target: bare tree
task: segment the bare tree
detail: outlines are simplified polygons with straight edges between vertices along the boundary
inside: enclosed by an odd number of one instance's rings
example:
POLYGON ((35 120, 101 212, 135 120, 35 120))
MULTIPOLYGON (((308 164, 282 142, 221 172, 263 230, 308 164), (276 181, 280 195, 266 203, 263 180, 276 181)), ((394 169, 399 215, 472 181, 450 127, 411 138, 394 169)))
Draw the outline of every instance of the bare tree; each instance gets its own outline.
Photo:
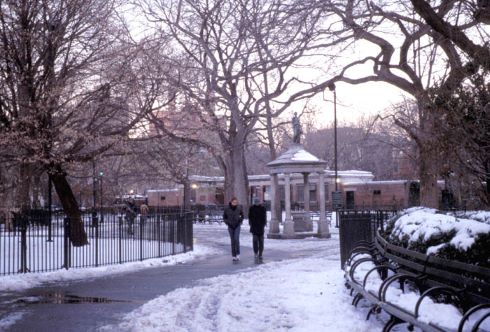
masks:
POLYGON ((248 202, 247 168, 244 154, 247 138, 255 129, 260 118, 277 117, 294 102, 312 95, 312 86, 296 76, 293 69, 299 60, 320 46, 316 26, 321 17, 319 10, 305 7, 294 1, 231 1, 227 0, 205 1, 172 1, 141 1, 141 5, 149 20, 156 23, 162 37, 169 36, 175 41, 170 55, 168 50, 160 50, 159 56, 174 61, 181 73, 168 78, 198 105, 199 118, 206 129, 216 133, 221 150, 214 153, 225 175, 225 195, 228 200, 234 194, 247 206, 248 202))
POLYGON ((71 221, 71 239, 74 245, 83 245, 87 242, 77 202, 67 179, 66 166, 78 161, 88 161, 117 144, 128 135, 144 114, 133 112, 132 103, 137 92, 138 64, 133 62, 130 40, 126 36, 127 31, 120 23, 117 13, 117 1, 85 0, 50 1, 35 0, 3 1, 0 7, 0 120, 2 159, 19 162, 20 167, 20 201, 24 207, 28 206, 29 183, 33 167, 40 167, 49 173, 64 209, 71 221))
POLYGON ((490 202, 490 88, 488 82, 488 74, 479 73, 470 77, 468 82, 457 89, 450 99, 445 100, 444 108, 448 110, 445 121, 440 123, 437 129, 446 157, 444 165, 443 174, 446 181, 456 178, 463 180, 470 179, 465 183, 458 181, 458 187, 470 187, 473 192, 480 193, 480 201, 488 206, 490 202))
MULTIPOLYGON (((333 26, 337 31, 327 31, 328 35, 334 33, 341 37, 347 38, 351 35, 353 42, 350 52, 362 41, 366 47, 362 55, 352 58, 351 62, 339 64, 338 80, 353 84, 382 81, 393 85, 413 96, 417 102, 420 123, 415 127, 404 126, 402 122, 398 122, 417 144, 418 149, 419 175, 421 183, 421 205, 437 207, 438 203, 437 180, 441 165, 442 153, 432 133, 437 123, 443 118, 444 110, 430 96, 429 89, 437 80, 441 87, 440 97, 444 99, 445 93, 452 91, 469 75, 475 71, 473 64, 466 63, 456 46, 438 32, 433 29, 418 15, 413 7, 401 1, 384 2, 357 0, 350 0, 343 2, 326 1, 320 4, 326 12, 335 13, 342 24, 333 26)), ((457 19, 459 14, 452 6, 439 6, 439 15, 457 19)), ((477 22, 469 22, 475 29, 479 28, 477 22)))
POLYGON ((442 36, 452 42, 459 48, 464 51, 466 56, 470 58, 472 63, 476 67, 481 67, 488 71, 490 70, 490 49, 485 41, 490 38, 488 30, 480 29, 476 32, 481 34, 477 40, 471 35, 475 33, 472 29, 475 25, 482 24, 490 24, 490 2, 482 0, 442 1, 410 0, 414 9, 425 21, 429 26, 442 36), (453 15, 456 10, 457 16, 453 15))

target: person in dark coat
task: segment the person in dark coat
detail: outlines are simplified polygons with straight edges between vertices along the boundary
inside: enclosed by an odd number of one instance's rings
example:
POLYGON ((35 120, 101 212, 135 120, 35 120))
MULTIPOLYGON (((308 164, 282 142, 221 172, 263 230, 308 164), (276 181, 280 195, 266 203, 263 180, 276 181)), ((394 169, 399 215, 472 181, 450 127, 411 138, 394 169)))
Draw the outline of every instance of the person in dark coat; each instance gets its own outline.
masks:
POLYGON ((263 252, 264 246, 264 229, 267 223, 266 216, 266 210, 264 206, 260 204, 260 200, 254 197, 253 204, 249 209, 249 219, 250 231, 253 235, 253 247, 255 258, 261 260, 263 252))
POLYGON ((241 225, 244 217, 242 208, 238 204, 237 198, 233 197, 229 203, 228 207, 225 208, 223 216, 223 222, 227 225, 231 241, 231 249, 232 253, 233 261, 238 261, 240 253, 240 245, 239 241, 240 231, 241 225))

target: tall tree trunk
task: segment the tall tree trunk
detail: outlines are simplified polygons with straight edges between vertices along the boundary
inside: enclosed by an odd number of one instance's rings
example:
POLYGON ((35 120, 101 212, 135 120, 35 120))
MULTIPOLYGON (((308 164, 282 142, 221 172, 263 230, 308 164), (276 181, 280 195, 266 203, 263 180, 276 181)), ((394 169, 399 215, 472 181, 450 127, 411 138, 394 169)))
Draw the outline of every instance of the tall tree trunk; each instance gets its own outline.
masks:
POLYGON ((16 187, 16 192, 15 205, 22 210, 31 208, 30 199, 31 177, 31 165, 22 161, 19 166, 18 180, 16 187))
POLYGON ((244 150, 244 142, 236 137, 235 137, 232 145, 233 147, 230 152, 230 157, 232 164, 232 181, 233 185, 234 195, 242 206, 246 215, 248 214, 249 200, 249 192, 247 174, 247 170, 245 161, 244 150))
POLYGON ((183 205, 185 210, 189 210, 191 207, 191 184, 188 178, 184 180, 183 185, 184 186, 183 191, 183 205))
POLYGON ((436 158, 433 149, 430 147, 429 142, 428 146, 424 145, 424 146, 419 147, 419 167, 420 189, 420 204, 423 206, 433 208, 438 208, 439 202, 438 197, 439 191, 437 185, 438 170, 436 158))
POLYGON ((484 161, 485 167, 485 174, 484 179, 486 183, 485 192, 486 203, 488 207, 490 204, 490 159, 486 159, 485 163, 484 161))
POLYGON ((37 209, 41 208, 40 196, 41 176, 38 171, 33 177, 32 194, 32 208, 37 209))
POLYGON ((224 176, 224 185, 223 189, 224 199, 224 205, 228 204, 231 199, 234 195, 233 180, 232 182, 233 177, 233 173, 231 163, 230 156, 228 155, 223 158, 221 157, 216 158, 218 162, 218 164, 223 172, 224 176))
POLYGON ((70 231, 69 238, 74 246, 79 247, 88 244, 88 239, 85 231, 78 204, 71 188, 66 178, 66 174, 60 165, 56 165, 50 170, 51 174, 51 178, 55 189, 63 207, 63 209, 70 221, 70 231))
MULTIPOLYGON (((438 110, 435 108, 422 109, 420 120, 420 132, 418 144, 420 191, 420 205, 431 208, 438 208, 439 202, 439 193, 437 185, 437 180, 440 168, 440 156, 438 147, 439 143, 437 137, 437 118, 438 110)), ((419 101, 419 108, 422 107, 419 101)))

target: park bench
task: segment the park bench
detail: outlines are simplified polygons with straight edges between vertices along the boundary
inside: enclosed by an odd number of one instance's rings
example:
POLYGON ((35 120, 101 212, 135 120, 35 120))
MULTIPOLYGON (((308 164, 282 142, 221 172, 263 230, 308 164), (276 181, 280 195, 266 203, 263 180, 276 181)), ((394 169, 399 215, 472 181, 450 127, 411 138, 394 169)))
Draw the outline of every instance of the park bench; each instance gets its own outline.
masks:
POLYGON ((431 255, 426 255, 399 247, 389 243, 377 233, 374 242, 360 241, 356 247, 352 250, 344 266, 346 285, 354 296, 352 304, 356 306, 364 298, 371 306, 366 319, 384 310, 390 317, 382 332, 388 332, 395 326, 402 323, 407 323, 410 331, 415 327, 428 332, 457 331, 488 331, 488 321, 490 321, 490 269, 460 262, 447 260, 431 255), (430 301, 451 304, 460 311, 460 317, 457 326, 442 326, 430 318, 430 314, 438 313, 423 313, 423 301, 430 301), (390 292, 399 294, 398 298, 387 294, 390 292), (400 285, 398 291, 391 288, 396 284, 400 285), (482 328, 486 320, 487 329, 482 328))

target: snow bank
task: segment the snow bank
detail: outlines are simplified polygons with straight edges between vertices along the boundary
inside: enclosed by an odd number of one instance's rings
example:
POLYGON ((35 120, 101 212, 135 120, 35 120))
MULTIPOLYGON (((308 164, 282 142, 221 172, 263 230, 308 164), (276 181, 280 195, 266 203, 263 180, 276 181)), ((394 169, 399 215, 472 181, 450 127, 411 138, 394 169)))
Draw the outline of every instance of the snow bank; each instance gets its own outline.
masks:
POLYGON ((351 305, 351 299, 344 287, 342 273, 338 266, 338 260, 329 260, 320 256, 265 264, 238 274, 220 276, 201 281, 197 286, 178 289, 149 302, 124 317, 122 322, 116 326, 106 326, 101 330, 110 331, 174 331, 178 332, 191 331, 303 331, 355 331, 359 332, 381 330, 381 323, 375 320, 365 321, 365 314, 351 305))
MULTIPOLYGON (((426 254, 436 254, 448 245, 462 251, 466 251, 470 249, 479 235, 490 233, 490 223, 482 222, 479 220, 490 220, 490 213, 479 213, 472 215, 480 219, 469 219, 457 218, 454 216, 437 213, 435 209, 422 208, 418 207, 405 210, 404 214, 395 221, 393 229, 389 236, 389 240, 397 240, 397 242, 407 243, 409 249, 421 242, 427 242, 431 241, 432 245, 427 248, 426 254)), ((468 217, 473 216, 468 213, 468 217)))
POLYGON ((30 273, 4 276, 0 277, 0 291, 18 291, 38 286, 45 283, 92 278, 100 277, 113 274, 125 273, 148 268, 183 263, 201 257, 217 253, 217 249, 201 245, 195 245, 194 251, 176 255, 146 260, 139 262, 133 262, 121 264, 90 268, 73 269, 42 273, 30 273))
POLYGON ((0 320, 0 331, 7 331, 8 328, 14 325, 17 321, 21 320, 24 315, 24 312, 14 312, 1 319, 0 320))

